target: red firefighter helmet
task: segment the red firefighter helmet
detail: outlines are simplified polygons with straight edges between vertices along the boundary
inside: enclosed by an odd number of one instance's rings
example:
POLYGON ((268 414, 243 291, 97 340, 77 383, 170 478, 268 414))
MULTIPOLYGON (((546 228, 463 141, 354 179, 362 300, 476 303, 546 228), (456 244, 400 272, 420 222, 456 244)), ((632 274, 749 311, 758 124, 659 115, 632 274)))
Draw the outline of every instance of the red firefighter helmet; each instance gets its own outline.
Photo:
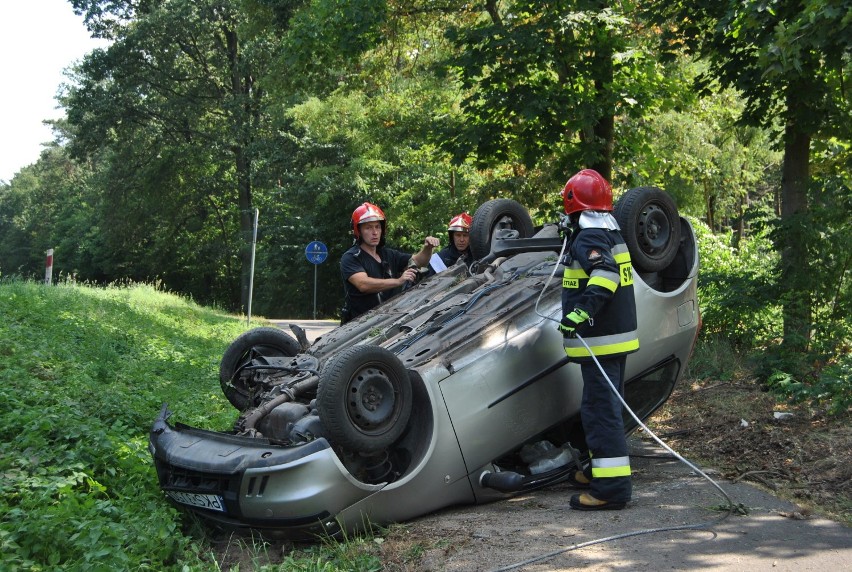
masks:
POLYGON ((382 225, 382 238, 384 238, 385 223, 386 219, 384 213, 378 206, 365 202, 354 210, 352 216, 352 220, 353 230, 356 240, 360 239, 360 232, 359 225, 368 222, 380 221, 382 225))
POLYGON ((471 216, 465 212, 463 212, 453 217, 448 225, 448 231, 453 232, 458 231, 469 232, 472 222, 471 216))
POLYGON ((569 215, 576 212, 585 210, 612 211, 612 190, 610 184, 597 171, 590 169, 583 169, 570 178, 562 191, 565 213, 569 215))

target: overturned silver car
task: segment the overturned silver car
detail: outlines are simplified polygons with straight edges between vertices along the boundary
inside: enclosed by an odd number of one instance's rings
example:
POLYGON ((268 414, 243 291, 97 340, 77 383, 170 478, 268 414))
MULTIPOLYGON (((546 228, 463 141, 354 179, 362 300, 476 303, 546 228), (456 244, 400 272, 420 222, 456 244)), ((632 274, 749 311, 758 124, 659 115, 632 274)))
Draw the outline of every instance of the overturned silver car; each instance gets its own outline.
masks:
MULTIPOLYGON (((208 520, 224 525, 269 530, 296 539, 407 520, 451 505, 488 502, 563 480, 586 453, 579 416, 582 382, 578 365, 567 360, 556 324, 560 318, 561 268, 557 263, 564 244, 558 223, 535 230, 527 211, 515 201, 500 198, 483 204, 475 213, 470 237, 476 261, 469 268, 462 263, 424 279, 397 297, 309 344, 302 330, 291 326, 293 336, 277 328, 258 328, 244 333, 227 348, 220 366, 220 381, 225 395, 239 412, 232 433, 219 433, 171 423, 166 405, 150 432, 150 445, 161 487, 170 500, 208 520)), ((613 210, 632 255, 641 350, 627 357, 625 400, 640 418, 645 418, 666 401, 684 371, 700 326, 697 298, 698 251, 694 232, 667 194, 651 186, 628 190, 613 210)), ((626 431, 636 428, 633 418, 625 414, 626 431)))

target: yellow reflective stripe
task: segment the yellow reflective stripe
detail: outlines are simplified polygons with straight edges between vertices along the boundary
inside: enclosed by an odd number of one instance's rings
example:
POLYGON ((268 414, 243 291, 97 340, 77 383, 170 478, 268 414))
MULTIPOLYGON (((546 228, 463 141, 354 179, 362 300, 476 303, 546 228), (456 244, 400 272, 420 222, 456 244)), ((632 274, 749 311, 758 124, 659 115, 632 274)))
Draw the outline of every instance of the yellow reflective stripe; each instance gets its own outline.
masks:
POLYGON ((620 283, 620 277, 618 273, 599 270, 594 270, 587 286, 597 285, 602 287, 614 293, 620 283))
MULTIPOLYGON (((595 356, 609 355, 632 352, 639 349, 639 339, 609 344, 595 345, 586 340, 595 356)), ((591 355, 584 346, 570 346, 566 345, 565 349, 567 357, 587 357, 591 355)), ((566 339, 566 342, 574 340, 566 339)))
POLYGON ((626 466, 607 468, 592 468, 592 478, 602 478, 623 477, 632 475, 630 465, 626 466))
POLYGON ((580 285, 580 280, 588 278, 588 276, 584 270, 578 266, 573 265, 564 269, 562 285, 563 288, 577 289, 580 285))
POLYGON ((631 470, 629 466, 628 467, 624 467, 604 469, 592 469, 592 478, 603 478, 626 477, 631 475, 631 470))
POLYGON ((630 460, 628 456, 623 457, 603 458, 592 459, 592 474, 593 478, 622 477, 631 475, 630 460))

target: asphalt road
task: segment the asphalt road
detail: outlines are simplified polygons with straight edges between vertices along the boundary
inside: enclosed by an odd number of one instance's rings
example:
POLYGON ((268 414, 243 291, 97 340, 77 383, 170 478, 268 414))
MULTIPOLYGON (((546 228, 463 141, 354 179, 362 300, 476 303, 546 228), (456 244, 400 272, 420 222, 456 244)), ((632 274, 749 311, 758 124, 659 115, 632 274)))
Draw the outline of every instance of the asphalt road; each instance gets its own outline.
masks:
POLYGON ((273 324, 281 328, 286 332, 291 333, 289 324, 294 324, 304 329, 309 341, 312 342, 317 338, 338 326, 340 323, 336 320, 285 320, 278 319, 274 320, 268 320, 273 324))
MULTIPOLYGON (((832 521, 804 513, 799 507, 749 483, 727 481, 711 468, 699 467, 717 482, 741 512, 719 520, 728 501, 709 482, 681 462, 667 457, 666 450, 636 434, 630 440, 634 480, 634 498, 625 510, 599 513, 572 511, 567 503, 575 491, 565 483, 486 505, 452 507, 407 523, 407 529, 412 538, 422 538, 421 546, 431 546, 419 560, 418 571, 519 570, 538 572, 581 569, 595 571, 634 570, 801 571, 839 572, 852 569, 852 529, 832 521), (698 523, 711 524, 703 529, 659 530, 698 523), (454 540, 449 548, 437 541, 442 538, 454 540)), ((292 322, 304 328, 311 342, 338 325, 337 321, 313 320, 273 320, 283 330, 292 322)))

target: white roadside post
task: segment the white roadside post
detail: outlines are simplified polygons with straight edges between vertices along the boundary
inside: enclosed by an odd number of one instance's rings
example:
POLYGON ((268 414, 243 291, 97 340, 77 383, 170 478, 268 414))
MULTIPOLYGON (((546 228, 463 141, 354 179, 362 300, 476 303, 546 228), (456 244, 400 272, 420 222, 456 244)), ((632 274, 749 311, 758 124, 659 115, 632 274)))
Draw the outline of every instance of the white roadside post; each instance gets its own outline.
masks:
POLYGON ((51 285, 52 283, 53 259, 54 249, 48 249, 46 252, 46 259, 45 282, 46 285, 51 285))
POLYGON ((325 261, 328 255, 328 249, 324 243, 317 241, 313 241, 307 245, 305 252, 307 260, 314 265, 314 280, 313 303, 313 319, 316 320, 316 307, 317 285, 317 269, 318 265, 325 261))
POLYGON ((247 326, 250 326, 253 291, 253 284, 255 265, 255 261, 256 245, 258 225, 259 209, 255 209, 255 213, 252 238, 251 262, 250 273, 250 280, 248 296, 247 317, 247 326))

